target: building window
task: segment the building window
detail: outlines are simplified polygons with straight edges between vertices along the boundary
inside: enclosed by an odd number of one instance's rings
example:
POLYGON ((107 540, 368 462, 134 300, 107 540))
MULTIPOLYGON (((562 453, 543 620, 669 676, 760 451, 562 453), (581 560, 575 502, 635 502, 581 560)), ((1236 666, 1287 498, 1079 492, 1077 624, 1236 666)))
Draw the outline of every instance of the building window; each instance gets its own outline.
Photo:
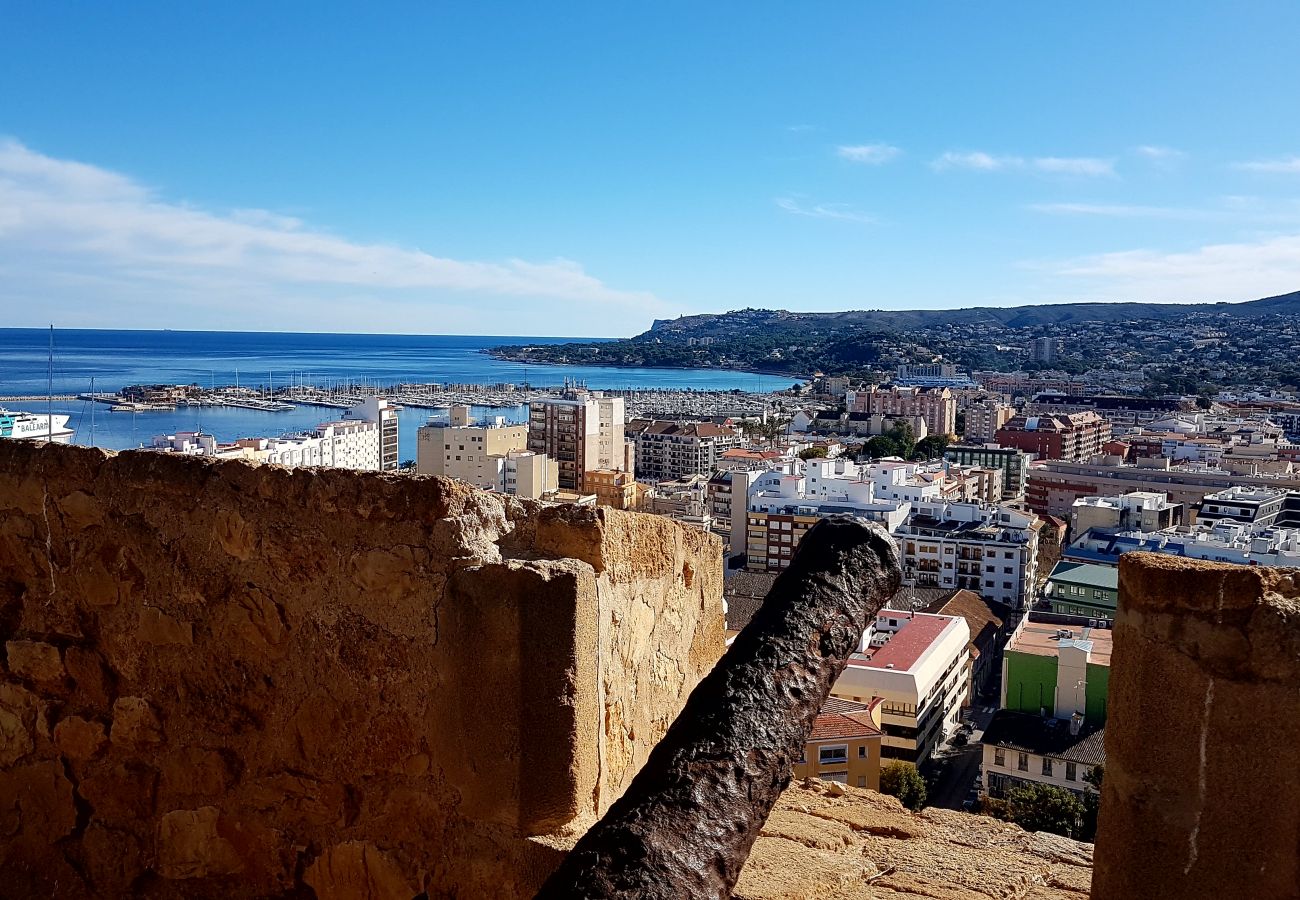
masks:
POLYGON ((859 745, 858 750, 858 758, 863 759, 867 758, 867 750, 866 745, 859 745))
POLYGON ((1042 763, 1042 774, 1045 776, 1052 776, 1053 772, 1053 764, 1051 758, 1044 757, 1042 763))
POLYGON ((1075 762, 1066 762, 1065 769, 1065 778, 1069 781, 1075 781, 1077 780, 1076 776, 1077 774, 1075 762))
POLYGON ((1006 765, 1005 758, 1005 751, 1001 748, 996 748, 994 751, 994 765, 998 767, 1003 767, 1006 765))
POLYGON ((866 777, 861 775, 857 777, 857 786, 861 788, 866 788, 866 777))
POLYGON ((1018 752, 1017 767, 1018 770, 1027 772, 1029 770, 1028 755, 1026 752, 1018 752))
POLYGON ((848 758, 847 745, 837 745, 833 746, 821 747, 819 750, 819 764, 823 766, 828 765, 837 765, 847 764, 848 758))

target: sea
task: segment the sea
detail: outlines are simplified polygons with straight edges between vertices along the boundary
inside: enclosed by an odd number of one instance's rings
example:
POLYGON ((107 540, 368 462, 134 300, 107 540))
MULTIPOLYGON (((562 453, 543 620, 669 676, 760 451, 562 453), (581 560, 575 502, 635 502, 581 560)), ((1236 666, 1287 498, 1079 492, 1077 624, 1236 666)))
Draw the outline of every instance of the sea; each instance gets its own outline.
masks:
MULTIPOLYGON (((55 329, 52 355, 50 330, 0 328, 0 397, 46 395, 52 367, 52 394, 77 395, 91 391, 112 392, 126 385, 143 383, 259 386, 304 383, 321 385, 343 381, 375 383, 529 383, 535 386, 556 386, 569 379, 585 382, 591 389, 678 388, 764 392, 789 388, 795 378, 725 370, 529 365, 494 358, 483 351, 497 345, 548 344, 599 339, 513 336, 387 335, 73 329, 55 329)), ((53 413, 69 415, 68 426, 77 432, 73 442, 84 445, 93 445, 116 450, 148 445, 154 436, 201 429, 222 441, 308 430, 337 416, 327 408, 300 406, 291 411, 273 412, 217 407, 181 407, 175 410, 112 412, 106 404, 55 400, 53 413)), ((433 411, 407 408, 399 414, 399 442, 403 459, 414 457, 417 430, 433 411)), ((474 408, 474 416, 499 415, 516 422, 526 419, 526 407, 474 408)), ((47 401, 0 401, 0 408, 45 413, 47 401)))

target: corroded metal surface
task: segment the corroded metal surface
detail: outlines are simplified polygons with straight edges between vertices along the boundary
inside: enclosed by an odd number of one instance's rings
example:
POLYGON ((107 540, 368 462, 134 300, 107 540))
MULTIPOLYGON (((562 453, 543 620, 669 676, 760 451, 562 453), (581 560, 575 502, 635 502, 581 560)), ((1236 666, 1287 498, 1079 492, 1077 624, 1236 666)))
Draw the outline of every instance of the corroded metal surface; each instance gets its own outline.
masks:
POLYGON ((895 543, 881 527, 841 517, 823 520, 807 533, 786 570, 775 582, 762 607, 716 667, 693 691, 686 705, 621 799, 585 834, 538 894, 538 898, 661 898, 667 900, 727 898, 775 802, 789 782, 815 718, 869 623, 901 582, 895 543))

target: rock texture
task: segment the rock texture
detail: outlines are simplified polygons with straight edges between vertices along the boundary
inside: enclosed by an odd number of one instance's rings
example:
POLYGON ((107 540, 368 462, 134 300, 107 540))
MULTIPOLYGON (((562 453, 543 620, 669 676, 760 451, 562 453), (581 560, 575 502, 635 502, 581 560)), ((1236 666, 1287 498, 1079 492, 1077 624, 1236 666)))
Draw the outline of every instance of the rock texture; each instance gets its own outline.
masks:
POLYGON ((903 900, 1014 900, 1085 900, 1089 897, 1094 847, 1050 834, 1025 832, 1015 825, 962 812, 927 809, 918 814, 909 812, 894 798, 854 787, 811 779, 785 790, 756 841, 733 893, 735 900, 903 900))
POLYGON ((0 441, 0 859, 4 896, 258 897, 315 893, 319 897, 522 896, 534 891, 556 860, 533 836, 583 828, 617 799, 723 648, 720 554, 716 539, 661 518, 587 508, 543 507, 486 494, 443 479, 276 467, 0 441))
POLYGON ((1300 897, 1300 785, 1293 766, 1300 740, 1300 569, 1265 569, 1186 561, 1148 554, 1126 554, 1120 564, 1120 607, 1115 626, 1115 653, 1110 682, 1106 745, 1107 758, 1097 844, 1096 897, 1105 900, 1124 898, 1245 897, 1264 899, 1300 897))

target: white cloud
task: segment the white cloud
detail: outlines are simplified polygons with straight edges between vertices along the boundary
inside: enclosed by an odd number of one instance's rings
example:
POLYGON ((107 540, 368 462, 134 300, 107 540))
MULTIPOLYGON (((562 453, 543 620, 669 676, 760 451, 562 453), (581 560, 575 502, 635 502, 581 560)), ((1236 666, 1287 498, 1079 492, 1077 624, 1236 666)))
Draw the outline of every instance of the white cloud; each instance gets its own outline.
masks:
POLYGON ((1049 157, 1027 158, 1011 155, 995 155, 980 151, 966 152, 949 151, 944 153, 931 162, 931 167, 937 171, 960 170, 983 172, 1030 170, 1046 174, 1097 177, 1114 175, 1114 163, 1110 160, 1087 157, 1049 157))
POLYGON ((1233 168, 1246 172, 1270 174, 1300 174, 1300 156, 1293 156, 1286 158, 1240 162, 1233 164, 1233 168))
POLYGON ((1027 208, 1035 212, 1056 215, 1066 215, 1117 218, 1147 218, 1185 220, 1194 220, 1214 218, 1214 211, 1185 208, 1126 204, 1104 204, 1061 202, 1054 203, 1031 204, 1027 208))
POLYGON ((609 317, 600 330, 637 330, 665 306, 650 294, 611 289, 572 260, 457 260, 391 244, 355 242, 267 210, 207 211, 171 201, 124 175, 87 164, 44 156, 11 139, 0 142, 0 271, 32 296, 48 297, 55 318, 63 307, 71 317, 96 303, 105 308, 104 322, 149 327, 149 323, 129 319, 134 304, 155 302, 165 311, 174 297, 170 323, 195 327, 237 311, 251 327, 287 327, 291 320, 301 329, 346 329, 382 331, 440 328, 447 322, 440 312, 460 303, 479 312, 478 331, 500 331, 502 312, 526 317, 507 328, 521 332, 555 323, 542 307, 556 302, 585 304, 609 317), (106 309, 116 294, 127 307, 116 311, 106 309), (398 318, 375 322, 373 309, 398 318), (316 310, 344 317, 322 321, 316 310), (79 278, 82 289, 70 289, 67 278, 79 278), (100 284, 102 294, 85 289, 86 284, 100 284))
POLYGON ((1226 300, 1276 295, 1300 288, 1300 233, 1268 237, 1254 242, 1213 244, 1184 252, 1166 252, 1143 249, 1094 255, 1056 264, 1050 267, 1056 274, 1088 283, 1098 295, 1130 300, 1194 302, 1226 300))
POLYGON ((1113 161, 1098 158, 1076 157, 1071 158, 1057 157, 1043 157, 1034 159, 1032 163, 1036 170, 1046 173, 1092 177, 1105 176, 1111 176, 1115 174, 1113 161))
POLYGON ((781 209, 793 215, 815 218, 833 219, 868 224, 876 223, 876 219, 868 214, 857 211, 847 204, 839 203, 824 203, 805 206, 792 197, 776 198, 776 205, 781 209))
POLYGON ((1136 154, 1154 162, 1172 162, 1186 157, 1186 153, 1178 149, 1156 145, 1142 145, 1133 149, 1136 154))
POLYGON ((934 160, 930 165, 937 170, 961 169, 977 171, 996 171, 1021 167, 1025 163, 1022 158, 1010 156, 995 156, 982 152, 955 152, 949 151, 934 160))
POLYGON ((888 162, 898 157, 902 152, 900 148, 884 143, 873 143, 860 145, 844 145, 837 147, 836 154, 841 158, 856 163, 868 165, 880 165, 888 162))

